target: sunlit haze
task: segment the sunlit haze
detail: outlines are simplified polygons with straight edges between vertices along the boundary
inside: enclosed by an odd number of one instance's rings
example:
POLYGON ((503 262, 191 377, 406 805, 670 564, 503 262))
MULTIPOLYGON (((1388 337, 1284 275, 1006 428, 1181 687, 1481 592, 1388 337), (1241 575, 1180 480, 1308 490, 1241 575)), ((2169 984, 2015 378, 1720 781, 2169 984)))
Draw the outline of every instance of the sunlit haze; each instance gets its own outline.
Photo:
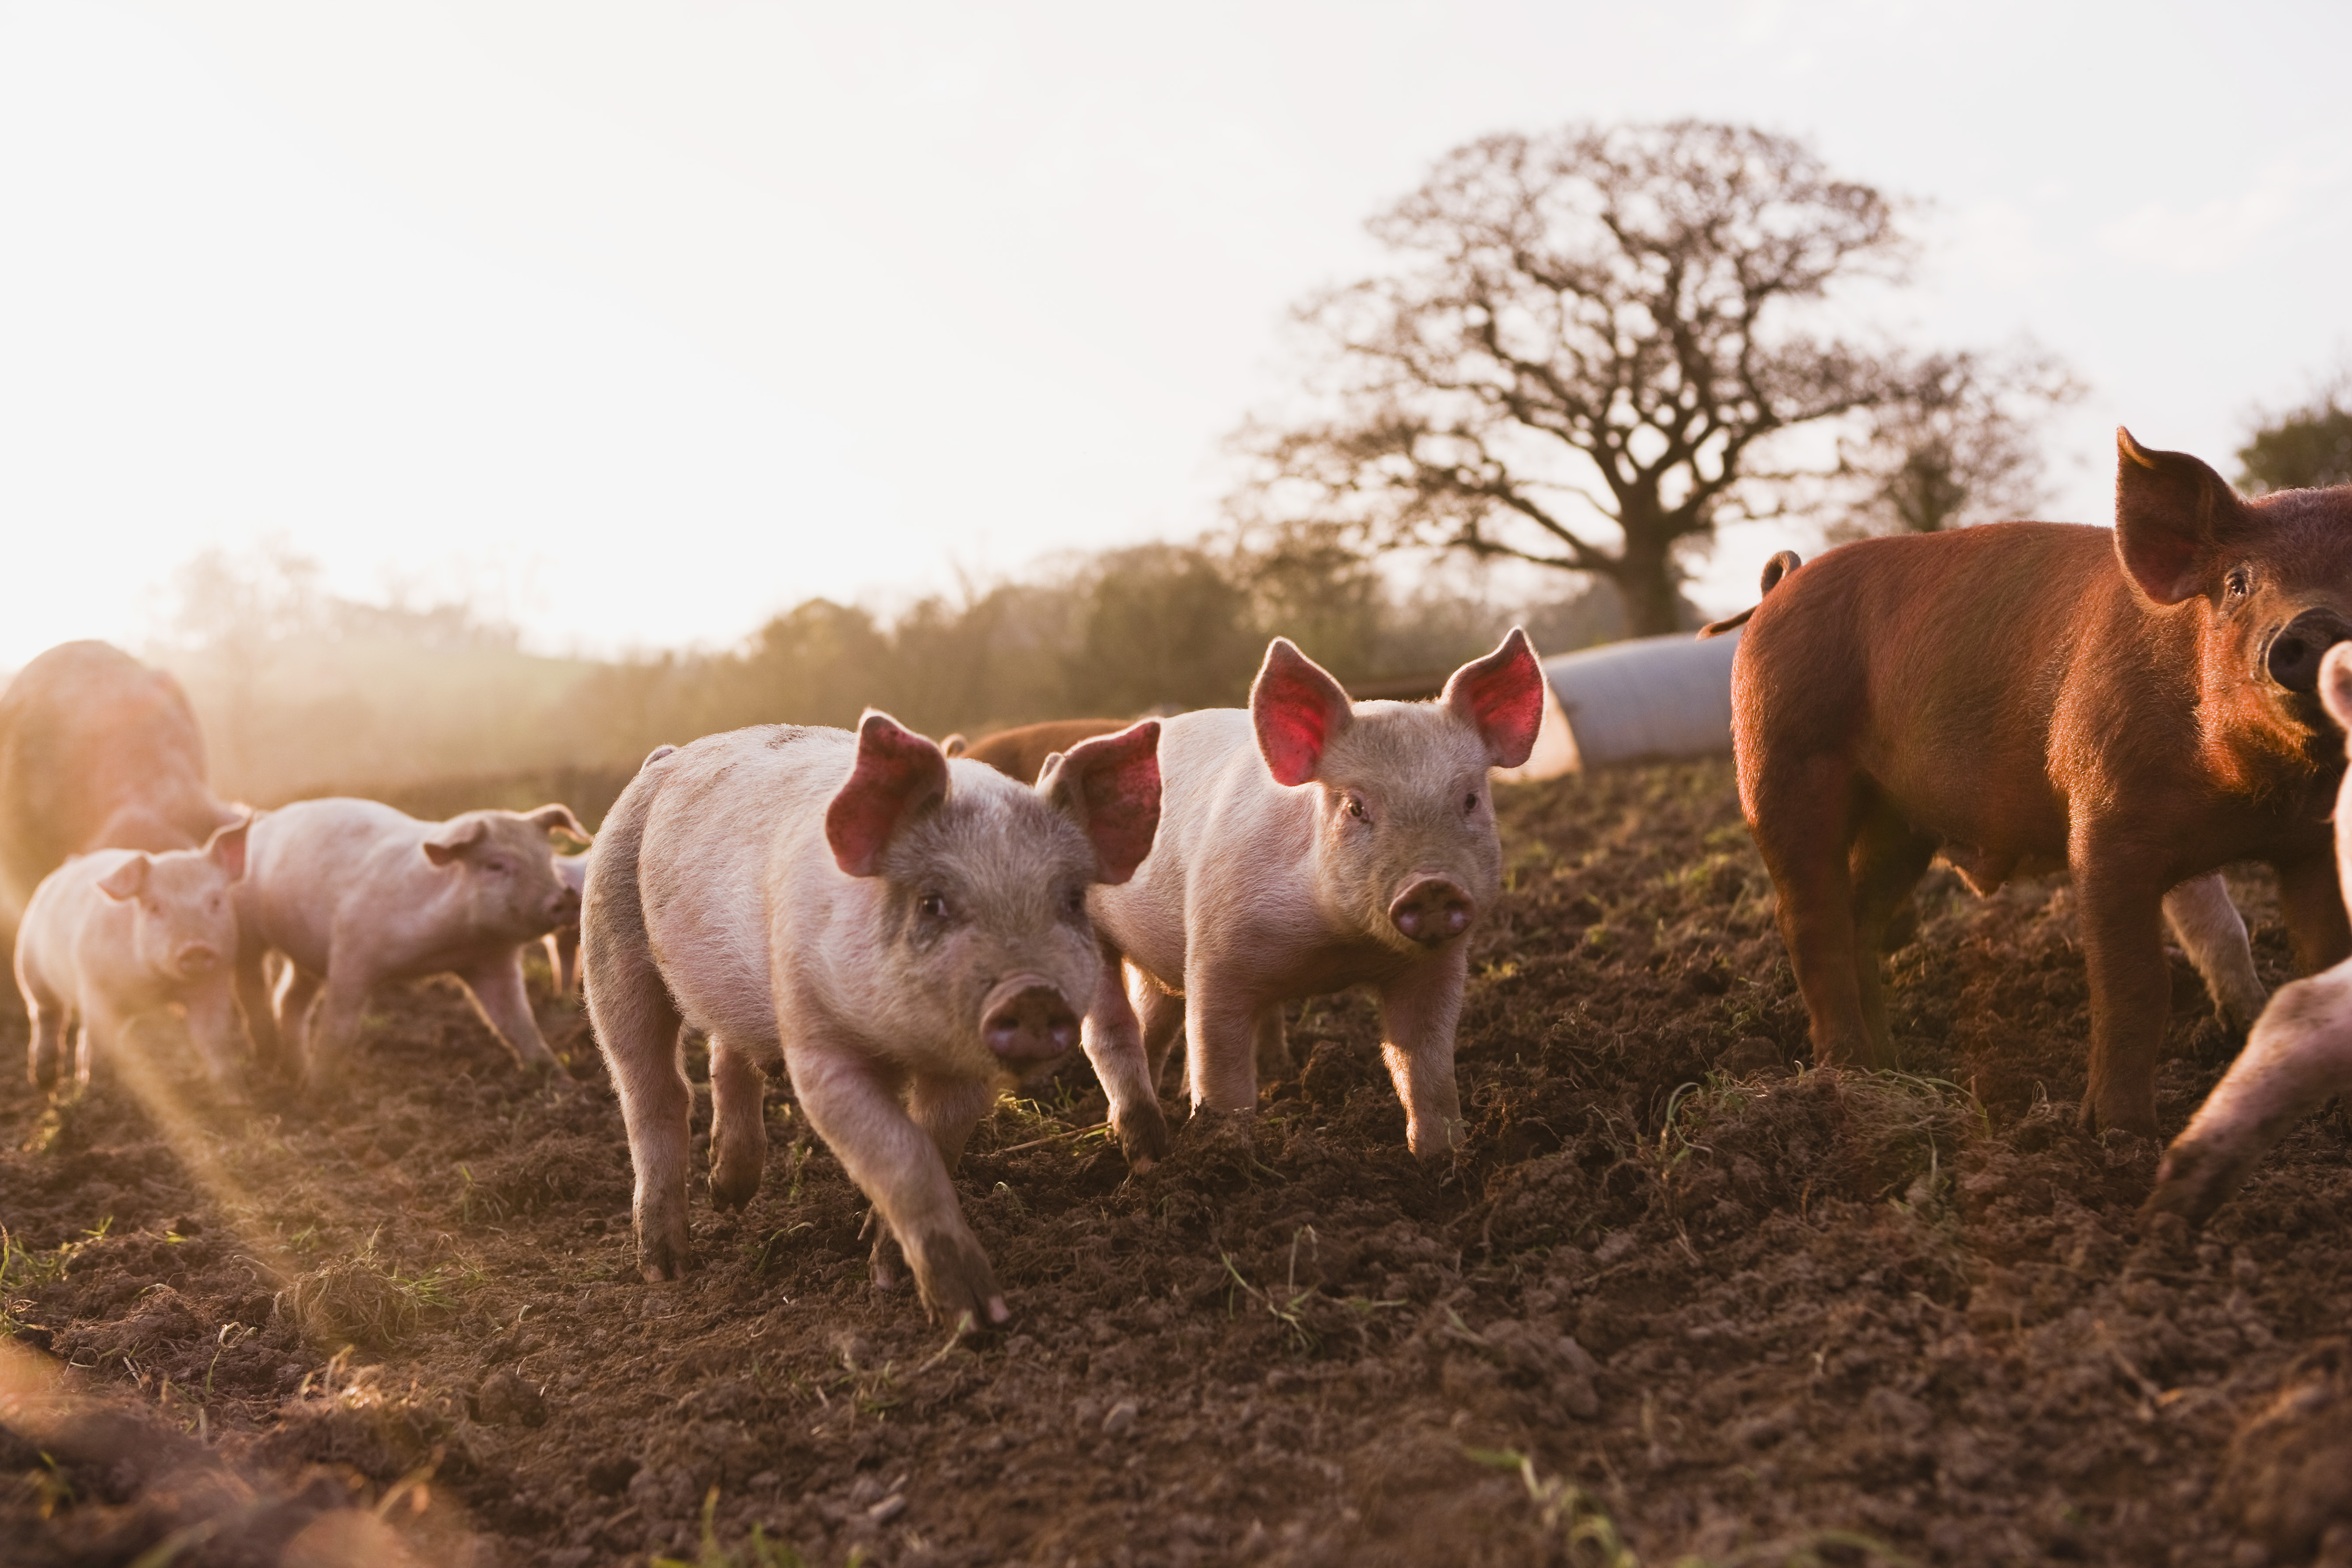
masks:
MULTIPOLYGON (((0 667, 68 637, 149 637, 171 568, 203 548, 280 539, 355 597, 473 598, 547 649, 731 644, 777 609, 818 593, 877 605, 1019 573, 1057 551, 1195 533, 1216 522, 1225 433, 1297 384, 1282 328, 1291 302, 1376 260, 1361 223, 1457 142, 1493 130, 1691 114, 1802 135, 1839 171, 1924 200, 1925 259, 1895 327, 1922 344, 1998 344, 2026 332, 2070 362, 2091 393, 2052 426, 2062 518, 2106 521, 2115 425, 2230 469, 2252 411, 2295 399, 2345 354, 2352 302, 2340 279, 2352 107, 2339 82, 2352 15, 2338 7, 1868 4, 814 6, 753 4, 0 4, 0 500, 11 548, 0 667)), ((1777 533, 1755 527, 1728 533, 1697 588, 1710 608, 1743 603, 1777 533)))

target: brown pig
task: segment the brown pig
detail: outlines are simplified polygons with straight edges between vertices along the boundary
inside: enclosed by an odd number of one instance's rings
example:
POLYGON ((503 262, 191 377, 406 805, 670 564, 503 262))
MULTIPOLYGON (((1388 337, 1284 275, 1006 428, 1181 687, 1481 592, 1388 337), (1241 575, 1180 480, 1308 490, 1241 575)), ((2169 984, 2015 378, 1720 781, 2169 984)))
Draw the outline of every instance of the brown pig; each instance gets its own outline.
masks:
POLYGON ((1051 754, 1065 752, 1082 741, 1123 730, 1134 721, 1126 720, 1078 719, 1043 721, 996 731, 966 743, 958 736, 942 744, 949 755, 965 757, 990 766, 1022 783, 1033 783, 1051 754))
POLYGON ((0 695, 0 941, 6 938, 37 883, 69 856, 105 847, 159 851, 196 847, 245 814, 216 800, 207 785, 204 742, 187 700, 176 680, 104 643, 80 640, 48 649, 23 668, 0 695))
MULTIPOLYGON (((2164 1157, 2142 1220, 2172 1212, 2199 1226, 2236 1189, 2252 1165, 2296 1124, 2332 1098, 2352 1090, 2352 959, 2282 987, 2256 1024, 2245 1047, 2164 1157)), ((2328 648, 2319 672, 2318 693, 2336 724, 2352 730, 2352 642, 2328 648)), ((2352 776, 2339 789, 2333 820, 2339 886, 2352 889, 2352 776)))
POLYGON ((2153 1070, 2170 1001, 2161 935, 2166 912, 2219 994, 2251 984, 2241 925, 2209 873, 2241 859, 2272 864, 2299 962, 2307 973, 2352 954, 2325 821, 2345 760, 2315 691, 2322 654, 2352 633, 2352 489, 2288 491, 2246 501, 2195 457, 2144 449, 2120 430, 2116 529, 2023 522, 1864 541, 1835 550, 1773 584, 1754 612, 1733 664, 1734 737, 1742 807, 1780 894, 1780 919, 1822 1062, 1885 1067, 1894 1061, 1875 957, 1887 921, 1939 852, 1980 892, 2026 868, 2072 870, 2091 992, 2092 1036, 2084 1121, 2154 1135, 2153 1070))
POLYGON ((781 1061, 803 1113, 877 1212, 886 1230, 874 1253, 877 1285, 891 1282, 887 1244, 896 1241, 930 1311, 1002 1323, 1009 1314, 988 1259, 962 1216, 950 1175, 973 1127, 1014 1075, 1075 1046, 1100 960, 1087 906, 1089 885, 1123 882, 1150 848, 1160 813, 1156 721, 1076 744, 1031 786, 941 749, 872 711, 856 732, 777 726, 706 737, 644 767, 613 806, 591 858, 583 925, 588 1007, 619 1094, 635 1173, 635 1213, 641 1269, 649 1280, 677 1277, 688 1262, 687 1186, 691 1097, 678 1050, 681 1022, 709 1035, 712 1106, 710 1195, 722 1207, 744 1205, 758 1188, 765 1154, 761 1067, 781 1061))
POLYGON ((1543 674, 1524 633, 1515 628, 1494 652, 1456 670, 1434 702, 1352 701, 1339 683, 1284 638, 1271 643, 1246 710, 1199 710, 1163 721, 1164 818, 1159 847, 1131 881, 1092 897, 1106 956, 1087 1031, 1087 1048, 1109 1097, 1112 1121, 1130 1161, 1157 1159, 1169 1138, 1152 1086, 1179 1026, 1186 1036, 1191 1102, 1223 1110, 1255 1107, 1259 1041, 1280 1025, 1284 1002, 1365 984, 1379 988, 1387 1065, 1406 1110, 1411 1149, 1427 1158, 1454 1146, 1461 1117, 1453 1061, 1472 923, 1500 893, 1500 853, 1487 771, 1526 762, 1543 716, 1543 674))
POLYGON ((480 809, 441 822, 423 822, 380 803, 346 797, 299 802, 261 816, 251 829, 248 870, 236 895, 241 937, 236 965, 236 994, 261 1060, 278 1066, 289 1053, 315 1091, 331 1093, 355 1041, 366 996, 377 984, 446 973, 457 977, 490 1029, 524 1066, 554 1067, 524 994, 520 949, 578 915, 580 895, 557 875, 548 838, 553 830, 585 843, 590 837, 566 805, 550 804, 528 814, 480 809), (274 999, 264 978, 264 957, 273 950, 288 959, 288 972, 274 999))
POLYGON ((243 820, 215 832, 205 848, 149 853, 114 848, 73 858, 41 881, 26 909, 16 948, 14 971, 31 1021, 28 1074, 37 1087, 50 1088, 60 1079, 88 1083, 95 1063, 114 1053, 126 1025, 140 1016, 175 1005, 184 1012, 188 1032, 215 1085, 230 1098, 241 1098, 241 1043, 229 981, 238 935, 231 894, 246 866, 247 826, 243 820))

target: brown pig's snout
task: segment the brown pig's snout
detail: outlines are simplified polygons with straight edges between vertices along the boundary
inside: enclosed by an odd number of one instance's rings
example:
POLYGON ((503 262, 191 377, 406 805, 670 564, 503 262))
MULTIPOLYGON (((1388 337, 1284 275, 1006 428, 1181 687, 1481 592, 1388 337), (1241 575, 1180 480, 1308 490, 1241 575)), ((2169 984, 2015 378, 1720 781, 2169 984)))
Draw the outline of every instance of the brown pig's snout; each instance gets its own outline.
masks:
POLYGON ((1039 975, 1022 975, 1006 980, 992 990, 983 1005, 982 1034, 992 1053, 1010 1065, 1040 1062, 1063 1056, 1078 1042, 1079 1018, 1057 986, 1039 975))
POLYGON ((1433 947, 1466 931, 1475 916, 1475 904, 1469 893, 1447 878, 1423 875, 1411 882, 1390 905, 1389 915, 1394 926, 1409 939, 1433 947))
POLYGON ((580 892, 565 883, 547 901, 547 911, 559 928, 577 925, 580 920, 582 902, 580 892))
POLYGON ((220 962, 220 954, 209 944, 197 942, 184 944, 175 954, 175 965, 182 976, 193 978, 210 973, 220 962))
POLYGON ((2274 634, 2264 654, 2264 666, 2271 678, 2288 690, 2305 693, 2316 691, 2321 661, 2329 647, 2352 639, 2352 623, 2331 609, 2315 608, 2298 614, 2274 634))

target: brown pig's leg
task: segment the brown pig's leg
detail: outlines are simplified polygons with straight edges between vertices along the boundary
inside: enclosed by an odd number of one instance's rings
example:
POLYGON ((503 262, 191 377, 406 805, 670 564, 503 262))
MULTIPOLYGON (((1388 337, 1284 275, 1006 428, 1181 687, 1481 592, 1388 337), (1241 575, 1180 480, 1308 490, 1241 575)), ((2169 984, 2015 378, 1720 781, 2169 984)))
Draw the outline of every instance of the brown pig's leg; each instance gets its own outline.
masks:
POLYGON ((2352 957, 2352 923, 2347 923, 2344 891, 2339 884, 2337 860, 2333 853, 2321 853, 2297 860, 2276 863, 2282 910, 2287 926, 2300 974, 2314 975, 2352 957))
POLYGON ((1919 835, 1891 807, 1882 802, 1866 819, 1851 852, 1855 978, 1864 1021, 1880 1061, 1891 1064, 1895 1059, 1886 1012, 1881 970, 1885 934, 1894 917, 1903 909, 1934 855, 1935 842, 1919 835))
POLYGON ((2082 938, 2089 980, 2092 1037, 2086 1089, 2078 1118, 2085 1127, 2121 1130, 2149 1137, 2157 1136, 2154 1088, 2156 1060, 2169 1011, 2171 984, 2162 943, 2161 889, 2129 870, 2132 849, 2083 852, 2080 835, 2074 860, 2082 938))
POLYGON ((1808 1009, 1818 1065, 1878 1068, 1891 1065, 1868 1026, 1863 1003, 1853 913, 1854 895, 1850 858, 1854 784, 1850 768, 1842 758, 1824 757, 1758 774, 1747 807, 1749 825, 1779 894, 1778 917, 1801 994, 1808 1009))
POLYGON ((1449 1152, 1460 1143, 1463 1129, 1455 1069, 1456 1030, 1466 981, 1467 942, 1457 938, 1448 949, 1419 963, 1380 988, 1384 1058, 1407 1115, 1409 1147, 1416 1156, 1428 1160, 1449 1152))
POLYGON ((714 1206, 723 1208, 741 1207, 758 1192, 767 1145, 763 1116, 765 1079, 751 1053, 715 1033, 709 1037, 712 1110, 711 1160, 709 1188, 714 1206))

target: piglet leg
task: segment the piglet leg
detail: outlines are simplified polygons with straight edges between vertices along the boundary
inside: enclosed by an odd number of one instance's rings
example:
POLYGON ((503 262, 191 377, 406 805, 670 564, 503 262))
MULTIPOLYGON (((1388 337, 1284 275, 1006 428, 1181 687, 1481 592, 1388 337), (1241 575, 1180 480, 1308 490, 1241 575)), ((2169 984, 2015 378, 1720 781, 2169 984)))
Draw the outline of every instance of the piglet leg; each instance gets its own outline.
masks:
POLYGON ((1196 964, 1194 973, 1188 974, 1184 1000, 1191 1098, 1195 1108, 1241 1111, 1255 1110, 1258 1100, 1255 1051, 1257 1006, 1248 995, 1239 994, 1207 964, 1196 964))
POLYGON ((2234 1191, 2251 1167, 2299 1121, 2334 1096, 2352 1089, 2352 963, 2282 987, 2257 1024, 2244 1049, 2163 1159, 2156 1186, 2143 1211, 2143 1222, 2159 1213, 2174 1213, 2200 1225, 2234 1191))
POLYGON ((1104 956, 1095 996, 1083 1027, 1082 1046, 1107 1093, 1112 1127, 1131 1168, 1147 1169, 1169 1152, 1170 1133, 1159 1104, 1143 1029, 1123 981, 1123 963, 1114 955, 1104 956))
POLYGON ((528 999, 520 961, 520 949, 516 947, 459 973, 458 976, 483 1020, 524 1068, 552 1069, 556 1064, 541 1034, 528 999))
POLYGON ((2167 923, 2207 986, 2218 1017, 2232 1032, 2242 1035, 2250 1030, 2262 1010, 2266 993, 2255 970, 2244 921, 2230 899, 2219 872, 2184 881, 2164 896, 2163 908, 2167 923))
POLYGON ((1458 939, 1444 951, 1415 965, 1380 988, 1384 1058, 1407 1115, 1409 1146, 1416 1156, 1429 1160, 1451 1151, 1460 1141, 1463 1126, 1454 1067, 1454 1042, 1466 978, 1467 945, 1458 939))
POLYGON ((952 1319, 968 1312, 976 1325, 1003 1324, 1011 1317, 984 1251, 964 1221, 939 1146, 857 1049, 804 1038, 787 1048, 786 1059, 796 1100, 856 1185, 870 1195, 908 1262, 928 1311, 952 1319))
POLYGON ((709 1038, 712 1109, 710 1190, 714 1207, 740 1208, 757 1193, 762 1173, 767 1142, 764 1118, 765 1079, 752 1056, 730 1040, 715 1034, 709 1038))

